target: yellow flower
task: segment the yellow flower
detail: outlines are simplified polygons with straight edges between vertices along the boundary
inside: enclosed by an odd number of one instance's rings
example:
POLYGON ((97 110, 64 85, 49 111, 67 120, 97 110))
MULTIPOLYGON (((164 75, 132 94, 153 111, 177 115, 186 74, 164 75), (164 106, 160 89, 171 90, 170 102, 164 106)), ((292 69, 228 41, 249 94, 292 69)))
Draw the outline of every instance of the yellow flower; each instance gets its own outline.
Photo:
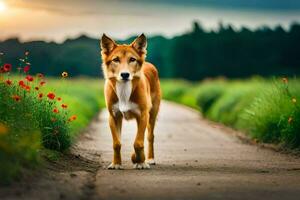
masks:
POLYGON ((296 98, 292 98, 292 102, 295 103, 297 102, 296 98))
POLYGON ((293 118, 291 117, 288 118, 288 122, 290 125, 293 121, 293 118))
POLYGON ((0 135, 5 135, 8 131, 8 129, 4 124, 0 123, 0 135))
POLYGON ((68 73, 66 72, 62 72, 62 74, 61 74, 63 78, 64 78, 68 77, 68 73))

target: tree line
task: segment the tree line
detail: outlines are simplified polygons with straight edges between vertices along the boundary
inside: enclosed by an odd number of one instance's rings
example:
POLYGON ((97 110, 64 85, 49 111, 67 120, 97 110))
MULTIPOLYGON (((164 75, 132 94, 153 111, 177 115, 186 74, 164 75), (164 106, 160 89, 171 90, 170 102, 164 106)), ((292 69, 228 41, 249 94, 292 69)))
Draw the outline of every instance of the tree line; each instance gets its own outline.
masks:
MULTIPOLYGON (((161 78, 183 78, 191 80, 198 80, 210 77, 223 76, 231 78, 242 77, 247 77, 255 75, 268 76, 278 75, 287 76, 300 74, 300 25, 296 23, 291 24, 290 28, 286 30, 279 26, 272 28, 265 26, 253 30, 243 27, 238 30, 234 29, 231 25, 224 25, 220 23, 218 30, 204 30, 198 22, 194 22, 192 30, 181 35, 171 38, 166 38, 162 36, 153 36, 148 38, 148 52, 147 59, 158 67, 161 78)), ((68 71, 70 75, 75 76, 83 75, 88 76, 97 76, 101 75, 101 64, 99 43, 99 39, 91 38, 83 35, 75 39, 68 39, 61 43, 39 41, 21 42, 16 38, 10 39, 0 42, 0 52, 5 52, 5 61, 17 66, 25 51, 30 51, 30 62, 32 65, 32 73, 41 72, 48 75, 55 76, 59 75, 63 71, 68 71)), ((126 43, 130 43, 136 36, 118 42, 126 43)))

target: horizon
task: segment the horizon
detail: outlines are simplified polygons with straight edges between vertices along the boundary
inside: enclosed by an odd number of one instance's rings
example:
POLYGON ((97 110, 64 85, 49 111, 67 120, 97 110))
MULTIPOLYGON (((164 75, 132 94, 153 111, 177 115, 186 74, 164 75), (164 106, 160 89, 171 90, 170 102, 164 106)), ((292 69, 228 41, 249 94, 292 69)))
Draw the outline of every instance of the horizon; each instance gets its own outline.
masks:
POLYGON ((178 0, 174 1, 166 0, 157 0, 149 2, 145 1, 126 0, 124 1, 116 0, 108 2, 91 0, 87 3, 83 3, 77 0, 72 1, 68 0, 53 1, 29 0, 25 2, 20 0, 0 0, 0 25, 2 29, 0 36, 1 41, 11 38, 19 38, 21 42, 41 40, 49 42, 53 41, 59 43, 71 38, 76 38, 82 35, 86 35, 92 38, 100 38, 104 32, 116 39, 123 39, 143 32, 149 36, 160 35, 169 38, 191 30, 191 25, 193 21, 199 21, 205 30, 216 30, 220 22, 226 25, 231 24, 233 28, 237 30, 244 26, 252 30, 262 26, 266 26, 273 28, 279 25, 287 30, 292 23, 296 23, 300 21, 300 4, 296 1, 281 2, 276 0, 268 0, 264 3, 256 1, 246 3, 240 0, 233 0, 225 3, 219 0, 211 1, 204 0, 200 1, 192 0, 188 0, 185 4, 178 0))

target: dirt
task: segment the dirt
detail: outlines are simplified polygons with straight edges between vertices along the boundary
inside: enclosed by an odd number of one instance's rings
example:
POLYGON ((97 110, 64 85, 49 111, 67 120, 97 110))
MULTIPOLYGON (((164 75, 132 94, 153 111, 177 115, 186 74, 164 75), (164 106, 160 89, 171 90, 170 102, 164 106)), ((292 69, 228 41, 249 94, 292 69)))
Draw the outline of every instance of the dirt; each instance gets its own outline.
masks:
POLYGON ((171 103, 163 102, 156 129, 155 145, 156 159, 157 164, 149 170, 134 170, 130 161, 130 155, 133 150, 133 141, 136 129, 134 122, 125 123, 122 133, 122 154, 124 170, 107 170, 106 168, 110 163, 112 155, 112 143, 107 121, 107 112, 102 112, 97 120, 93 121, 87 130, 79 139, 72 149, 59 160, 55 161, 47 161, 44 168, 39 170, 8 187, 0 187, 0 199, 137 199, 279 199, 299 199, 300 191, 300 158, 291 154, 281 153, 268 148, 264 148, 260 145, 252 144, 238 137, 239 133, 220 125, 202 119, 196 111, 171 103))

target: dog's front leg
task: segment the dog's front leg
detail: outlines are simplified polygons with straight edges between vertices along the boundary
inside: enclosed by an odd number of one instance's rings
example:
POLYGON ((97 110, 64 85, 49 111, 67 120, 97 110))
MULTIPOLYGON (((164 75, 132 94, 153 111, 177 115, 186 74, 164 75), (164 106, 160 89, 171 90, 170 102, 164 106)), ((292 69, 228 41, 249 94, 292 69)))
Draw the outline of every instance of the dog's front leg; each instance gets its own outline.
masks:
POLYGON ((141 112, 141 114, 137 119, 137 124, 138 128, 137 133, 134 144, 134 148, 135 152, 133 153, 131 158, 133 163, 134 163, 134 168, 139 169, 146 169, 151 167, 149 165, 145 163, 144 142, 145 132, 148 123, 149 117, 149 113, 146 111, 143 112, 141 112))
POLYGON ((113 142, 113 148, 114 152, 113 159, 112 163, 109 165, 108 169, 123 169, 122 165, 121 164, 121 143, 120 139, 121 135, 122 117, 123 116, 117 115, 116 116, 110 115, 109 118, 109 123, 111 131, 113 142))

